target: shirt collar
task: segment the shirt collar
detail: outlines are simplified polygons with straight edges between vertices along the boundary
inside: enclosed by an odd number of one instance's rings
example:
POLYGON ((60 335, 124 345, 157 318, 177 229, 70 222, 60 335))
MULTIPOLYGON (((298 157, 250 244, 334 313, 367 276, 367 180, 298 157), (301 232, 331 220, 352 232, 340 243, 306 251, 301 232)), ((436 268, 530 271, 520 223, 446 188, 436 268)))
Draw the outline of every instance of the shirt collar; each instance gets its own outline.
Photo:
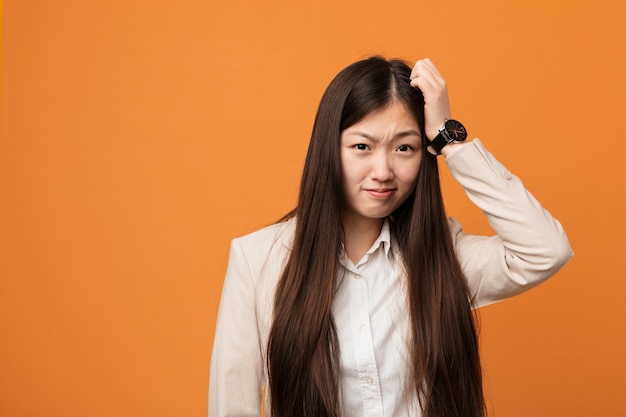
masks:
POLYGON ((373 253, 378 247, 382 245, 386 255, 388 257, 391 244, 390 233, 390 228, 389 223, 387 219, 385 219, 379 235, 375 242, 373 243, 372 247, 368 250, 367 254, 373 253))
MULTIPOLYGON (((391 236, 389 223, 388 219, 385 219, 378 237, 364 256, 364 258, 368 257, 376 251, 381 245, 386 257, 389 257, 389 252, 391 248, 391 236)), ((347 267, 350 263, 345 252, 345 248, 343 243, 341 243, 341 250, 339 258, 340 263, 347 267)))

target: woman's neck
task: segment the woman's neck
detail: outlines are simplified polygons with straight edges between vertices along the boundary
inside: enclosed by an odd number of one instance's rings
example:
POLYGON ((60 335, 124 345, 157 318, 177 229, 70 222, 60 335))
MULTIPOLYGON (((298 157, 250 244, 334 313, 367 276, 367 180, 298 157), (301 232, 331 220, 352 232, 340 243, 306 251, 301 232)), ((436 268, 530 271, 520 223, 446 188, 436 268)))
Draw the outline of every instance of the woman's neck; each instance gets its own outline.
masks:
POLYGON ((343 242, 346 253, 349 259, 356 265, 360 259, 364 256, 378 237, 380 233, 384 219, 375 219, 358 217, 346 215, 342 217, 343 233, 343 242))

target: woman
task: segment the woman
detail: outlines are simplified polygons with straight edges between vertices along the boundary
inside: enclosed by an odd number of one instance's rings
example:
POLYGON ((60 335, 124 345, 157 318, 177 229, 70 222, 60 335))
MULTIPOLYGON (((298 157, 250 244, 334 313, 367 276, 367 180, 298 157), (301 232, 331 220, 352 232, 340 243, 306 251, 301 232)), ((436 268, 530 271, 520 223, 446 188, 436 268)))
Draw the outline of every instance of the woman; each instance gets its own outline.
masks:
POLYGON ((329 86, 320 103, 305 164, 297 207, 282 222, 233 241, 219 312, 212 358, 209 398, 209 416, 259 416, 263 391, 266 387, 266 414, 276 416, 485 416, 477 336, 471 309, 504 299, 535 286, 558 271, 573 254, 562 227, 486 149, 478 139, 463 144, 464 130, 459 122, 451 122, 445 81, 429 59, 418 61, 412 71, 404 62, 375 57, 354 63, 339 73, 329 86), (441 196, 436 157, 441 152, 452 172, 472 200, 485 213, 497 236, 487 237, 466 235, 457 220, 446 219, 441 196))

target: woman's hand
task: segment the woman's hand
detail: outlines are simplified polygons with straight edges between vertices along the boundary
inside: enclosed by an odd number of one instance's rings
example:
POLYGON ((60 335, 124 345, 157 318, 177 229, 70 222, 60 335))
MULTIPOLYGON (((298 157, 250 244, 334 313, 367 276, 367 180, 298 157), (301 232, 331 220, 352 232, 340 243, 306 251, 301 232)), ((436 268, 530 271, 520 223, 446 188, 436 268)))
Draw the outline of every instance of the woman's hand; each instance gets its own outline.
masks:
POLYGON ((417 61, 411 73, 411 86, 418 88, 422 92, 425 103, 425 129, 426 135, 429 140, 433 140, 446 120, 450 119, 451 115, 446 82, 430 59, 427 58, 422 60, 417 61))

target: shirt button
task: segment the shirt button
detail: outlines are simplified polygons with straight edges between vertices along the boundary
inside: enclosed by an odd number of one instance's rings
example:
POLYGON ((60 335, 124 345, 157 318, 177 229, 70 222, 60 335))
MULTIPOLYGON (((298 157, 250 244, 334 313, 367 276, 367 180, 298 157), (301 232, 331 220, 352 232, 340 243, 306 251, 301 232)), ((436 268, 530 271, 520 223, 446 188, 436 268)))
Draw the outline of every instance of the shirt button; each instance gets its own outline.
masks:
POLYGON ((366 383, 369 385, 372 385, 374 382, 373 378, 369 377, 366 379, 366 383))
POLYGON ((364 325, 366 324, 362 324, 359 326, 359 330, 362 331, 364 331, 366 326, 364 325))

